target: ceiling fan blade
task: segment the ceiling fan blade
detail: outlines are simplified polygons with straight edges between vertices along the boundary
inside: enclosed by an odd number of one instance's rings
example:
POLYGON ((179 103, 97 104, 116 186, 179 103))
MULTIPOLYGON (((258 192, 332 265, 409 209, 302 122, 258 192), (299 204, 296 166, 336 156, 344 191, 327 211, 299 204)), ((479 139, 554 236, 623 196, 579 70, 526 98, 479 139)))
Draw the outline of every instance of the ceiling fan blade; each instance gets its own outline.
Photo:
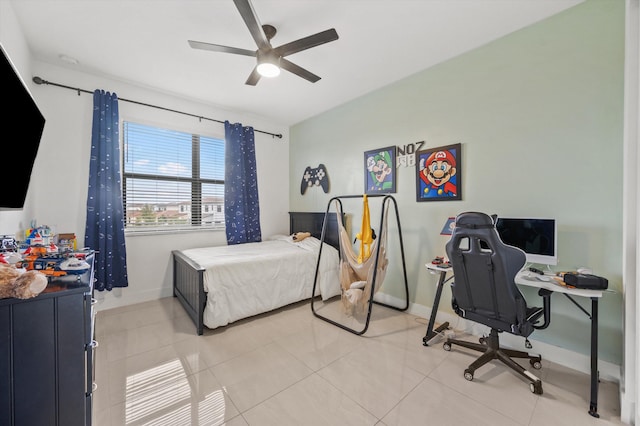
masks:
POLYGON ((293 63, 287 60, 288 59, 281 58, 280 63, 281 68, 282 68, 311 82, 314 83, 321 79, 320 77, 293 63))
POLYGON ((306 49, 337 40, 339 38, 335 29, 330 29, 283 45, 281 45, 273 50, 280 56, 285 56, 293 54, 306 49))
POLYGON ((259 49, 271 49, 271 45, 265 34, 253 7, 250 0, 233 0, 244 21, 257 45, 259 49))
POLYGON ((238 54, 248 56, 256 57, 257 53, 254 51, 226 46, 208 43, 190 40, 187 41, 192 48, 197 49, 206 50, 218 52, 238 54))
POLYGON ((249 76, 245 83, 247 85, 255 86, 258 82, 259 81, 261 76, 258 72, 256 67, 255 66, 252 72, 249 76))

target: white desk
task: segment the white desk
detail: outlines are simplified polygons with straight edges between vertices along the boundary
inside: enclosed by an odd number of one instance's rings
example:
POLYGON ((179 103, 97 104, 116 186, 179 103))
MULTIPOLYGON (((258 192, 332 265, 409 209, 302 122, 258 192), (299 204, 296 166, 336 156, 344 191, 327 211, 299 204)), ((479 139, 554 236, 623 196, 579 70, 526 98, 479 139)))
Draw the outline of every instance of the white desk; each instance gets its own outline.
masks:
POLYGON ((549 281, 543 281, 536 279, 527 278, 529 271, 521 271, 516 275, 515 280, 516 284, 540 288, 544 288, 554 292, 567 294, 573 296, 586 297, 590 298, 594 297, 601 298, 604 292, 603 290, 592 290, 572 288, 558 284, 555 280, 549 281))
POLYGON ((560 293, 565 295, 573 304, 590 318, 591 322, 591 351, 590 349, 591 384, 590 403, 589 414, 595 417, 599 417, 597 410, 598 386, 599 379, 598 366, 598 301, 604 295, 604 290, 591 290, 574 288, 561 285, 554 280, 550 281, 541 281, 537 279, 528 278, 529 271, 521 271, 516 275, 515 280, 516 284, 549 290, 555 293, 560 293), (587 298, 591 299, 591 312, 589 312, 573 299, 573 296, 587 298))
POLYGON ((439 274, 439 278, 436 290, 436 294, 425 336, 423 338, 423 345, 428 346, 430 341, 437 336, 443 331, 449 328, 449 323, 445 322, 436 328, 434 330, 436 316, 442 291, 444 284, 454 277, 451 274, 448 279, 446 278, 447 272, 453 271, 451 267, 443 267, 429 262, 425 264, 428 271, 433 274, 439 274))
MULTIPOLYGON (((515 280, 516 284, 541 289, 545 289, 555 293, 560 293, 565 295, 573 304, 590 318, 591 322, 591 340, 590 363, 591 370, 590 401, 589 414, 596 418, 600 416, 597 412, 598 384, 599 380, 598 365, 598 301, 604 295, 604 290, 590 290, 573 288, 561 285, 554 280, 550 281, 544 281, 528 278, 529 271, 521 271, 516 275, 515 280), (574 300, 573 296, 591 299, 591 313, 582 307, 579 303, 574 300)), ((434 330, 435 319, 438 308, 442 290, 444 284, 453 278, 453 274, 446 278, 447 272, 452 272, 452 268, 443 267, 429 263, 425 265, 430 273, 440 273, 435 299, 426 333, 423 339, 423 344, 428 347, 428 342, 449 326, 447 321, 434 330)))

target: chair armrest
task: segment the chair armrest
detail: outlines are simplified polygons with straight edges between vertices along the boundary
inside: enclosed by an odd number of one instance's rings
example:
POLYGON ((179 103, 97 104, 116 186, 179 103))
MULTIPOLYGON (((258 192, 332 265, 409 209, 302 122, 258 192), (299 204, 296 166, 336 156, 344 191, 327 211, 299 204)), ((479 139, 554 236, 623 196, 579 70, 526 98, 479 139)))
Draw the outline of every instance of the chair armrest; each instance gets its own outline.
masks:
POLYGON ((544 321, 542 325, 533 325, 534 329, 543 329, 547 328, 550 324, 551 318, 551 307, 550 309, 552 291, 542 288, 538 291, 538 295, 543 298, 543 311, 544 321))

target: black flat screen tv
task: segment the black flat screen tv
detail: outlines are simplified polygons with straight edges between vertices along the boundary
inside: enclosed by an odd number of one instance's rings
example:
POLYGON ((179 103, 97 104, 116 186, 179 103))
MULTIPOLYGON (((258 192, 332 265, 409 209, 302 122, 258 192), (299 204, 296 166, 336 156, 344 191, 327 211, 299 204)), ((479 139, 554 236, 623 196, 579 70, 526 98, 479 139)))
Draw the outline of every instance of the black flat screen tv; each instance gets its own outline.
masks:
POLYGON ((3 170, 7 173, 3 175, 3 184, 0 193, 0 208, 23 208, 34 164, 45 123, 45 119, 8 56, 2 45, 0 45, 1 56, 0 61, 0 82, 3 98, 2 126, 3 130, 2 152, 3 170))

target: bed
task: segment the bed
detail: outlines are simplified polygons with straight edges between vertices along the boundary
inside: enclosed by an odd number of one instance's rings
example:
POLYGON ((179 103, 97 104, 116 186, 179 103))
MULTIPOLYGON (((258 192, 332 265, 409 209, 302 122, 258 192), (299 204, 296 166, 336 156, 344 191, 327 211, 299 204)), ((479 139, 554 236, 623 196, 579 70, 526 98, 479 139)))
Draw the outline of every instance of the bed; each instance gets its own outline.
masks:
POLYGON ((202 335, 205 327, 212 329, 293 303, 311 298, 316 268, 318 266, 318 283, 315 296, 320 296, 324 301, 341 293, 338 276, 339 263, 337 247, 339 247, 338 224, 335 214, 328 215, 325 243, 320 242, 325 213, 309 212, 290 212, 290 234, 271 236, 258 243, 219 246, 173 251, 173 292, 195 324, 198 335, 202 335), (299 241, 293 241, 291 235, 298 232, 309 232, 312 236, 299 241), (318 265, 318 252, 322 244, 322 255, 318 265))

